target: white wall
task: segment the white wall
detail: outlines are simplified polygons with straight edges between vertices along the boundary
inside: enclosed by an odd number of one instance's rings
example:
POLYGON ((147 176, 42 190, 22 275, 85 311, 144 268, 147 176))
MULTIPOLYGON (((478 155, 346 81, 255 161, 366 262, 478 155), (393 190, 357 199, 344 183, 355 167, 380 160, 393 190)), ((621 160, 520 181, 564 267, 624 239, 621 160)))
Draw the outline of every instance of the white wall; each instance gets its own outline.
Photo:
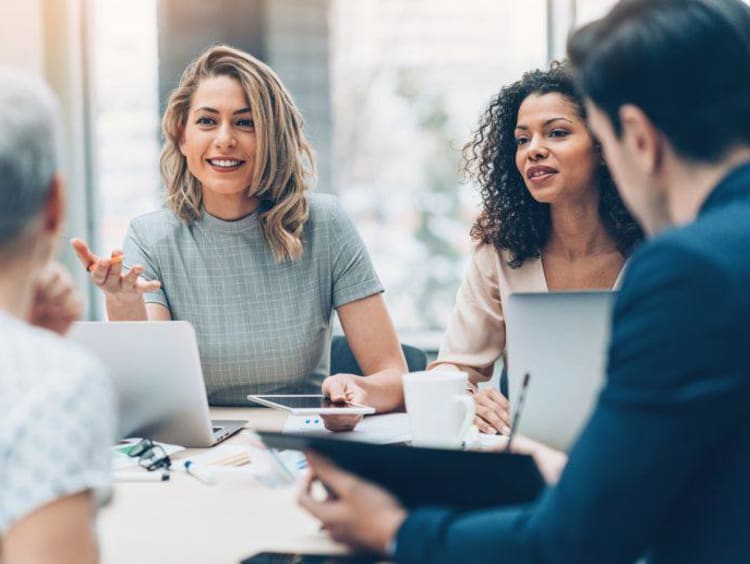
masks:
POLYGON ((22 1, 0 0, 0 64, 23 68, 38 74, 43 74, 44 50, 42 38, 43 32, 40 0, 26 0, 22 1))

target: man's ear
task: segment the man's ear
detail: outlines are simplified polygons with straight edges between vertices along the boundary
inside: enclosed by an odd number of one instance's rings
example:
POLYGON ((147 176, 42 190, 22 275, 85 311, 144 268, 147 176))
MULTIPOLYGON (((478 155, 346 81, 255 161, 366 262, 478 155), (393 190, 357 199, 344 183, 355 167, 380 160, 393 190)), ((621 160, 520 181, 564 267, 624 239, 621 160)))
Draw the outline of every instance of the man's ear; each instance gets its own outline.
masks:
POLYGON ((622 133, 621 137, 625 145, 631 154, 633 161, 639 165, 645 174, 655 174, 661 165, 664 151, 663 138, 660 132, 644 112, 637 106, 630 104, 625 104, 619 110, 619 118, 622 125, 622 133))
POLYGON ((57 172, 50 181, 48 194, 43 216, 43 223, 44 231, 56 237, 60 232, 64 223, 66 198, 63 176, 57 172))

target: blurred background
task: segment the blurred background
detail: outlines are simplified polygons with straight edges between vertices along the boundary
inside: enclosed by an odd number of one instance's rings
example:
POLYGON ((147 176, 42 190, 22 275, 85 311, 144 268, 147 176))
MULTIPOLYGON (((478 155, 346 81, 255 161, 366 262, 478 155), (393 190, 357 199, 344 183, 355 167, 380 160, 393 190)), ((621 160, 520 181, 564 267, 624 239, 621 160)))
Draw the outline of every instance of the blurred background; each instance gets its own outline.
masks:
MULTIPOLYGON (((386 299, 402 340, 435 351, 451 311, 469 250, 469 228, 479 209, 476 189, 461 176, 461 150, 493 94, 523 72, 562 57, 567 30, 606 13, 615 0, 209 0, 0 0, 0 63, 22 67, 42 75, 62 99, 65 126, 64 167, 69 187, 69 217, 66 235, 86 238, 97 253, 120 247, 129 219, 160 206, 161 190, 158 169, 161 108, 187 63, 212 43, 227 43, 249 52, 273 66, 292 93, 305 118, 306 130, 319 155, 319 191, 337 194, 358 227, 387 290, 386 299)), ((87 296, 87 318, 102 319, 105 310, 65 244, 60 252, 87 296)))

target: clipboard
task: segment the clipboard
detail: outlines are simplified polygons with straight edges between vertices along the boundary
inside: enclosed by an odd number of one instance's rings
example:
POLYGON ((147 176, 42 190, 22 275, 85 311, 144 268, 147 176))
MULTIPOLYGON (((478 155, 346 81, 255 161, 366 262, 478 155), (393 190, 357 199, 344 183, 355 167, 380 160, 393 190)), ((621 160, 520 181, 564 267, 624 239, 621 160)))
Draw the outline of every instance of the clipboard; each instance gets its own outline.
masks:
POLYGON ((546 487, 543 478, 532 456, 512 453, 468 451, 415 447, 396 444, 381 445, 333 438, 328 434, 288 434, 275 432, 257 431, 267 447, 276 449, 313 450, 325 456, 341 467, 390 491, 408 508, 430 505, 468 510, 533 502, 546 487))

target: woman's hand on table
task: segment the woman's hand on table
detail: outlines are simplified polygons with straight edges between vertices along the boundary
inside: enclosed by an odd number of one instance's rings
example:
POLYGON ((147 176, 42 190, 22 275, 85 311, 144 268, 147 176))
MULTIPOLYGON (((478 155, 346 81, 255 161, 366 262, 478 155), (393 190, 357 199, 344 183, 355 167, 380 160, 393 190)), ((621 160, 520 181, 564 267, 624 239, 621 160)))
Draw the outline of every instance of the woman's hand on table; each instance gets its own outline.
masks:
MULTIPOLYGON (((360 383, 362 377, 351 374, 340 373, 329 377, 325 379, 322 385, 322 392, 333 402, 351 402, 366 406, 367 395, 360 383)), ((363 417, 362 415, 321 415, 326 428, 332 431, 349 431, 353 430, 363 417)))
POLYGON ((508 400, 497 389, 488 387, 472 393, 475 404, 476 413, 474 423, 481 432, 491 434, 509 434, 510 430, 510 408, 508 400))

